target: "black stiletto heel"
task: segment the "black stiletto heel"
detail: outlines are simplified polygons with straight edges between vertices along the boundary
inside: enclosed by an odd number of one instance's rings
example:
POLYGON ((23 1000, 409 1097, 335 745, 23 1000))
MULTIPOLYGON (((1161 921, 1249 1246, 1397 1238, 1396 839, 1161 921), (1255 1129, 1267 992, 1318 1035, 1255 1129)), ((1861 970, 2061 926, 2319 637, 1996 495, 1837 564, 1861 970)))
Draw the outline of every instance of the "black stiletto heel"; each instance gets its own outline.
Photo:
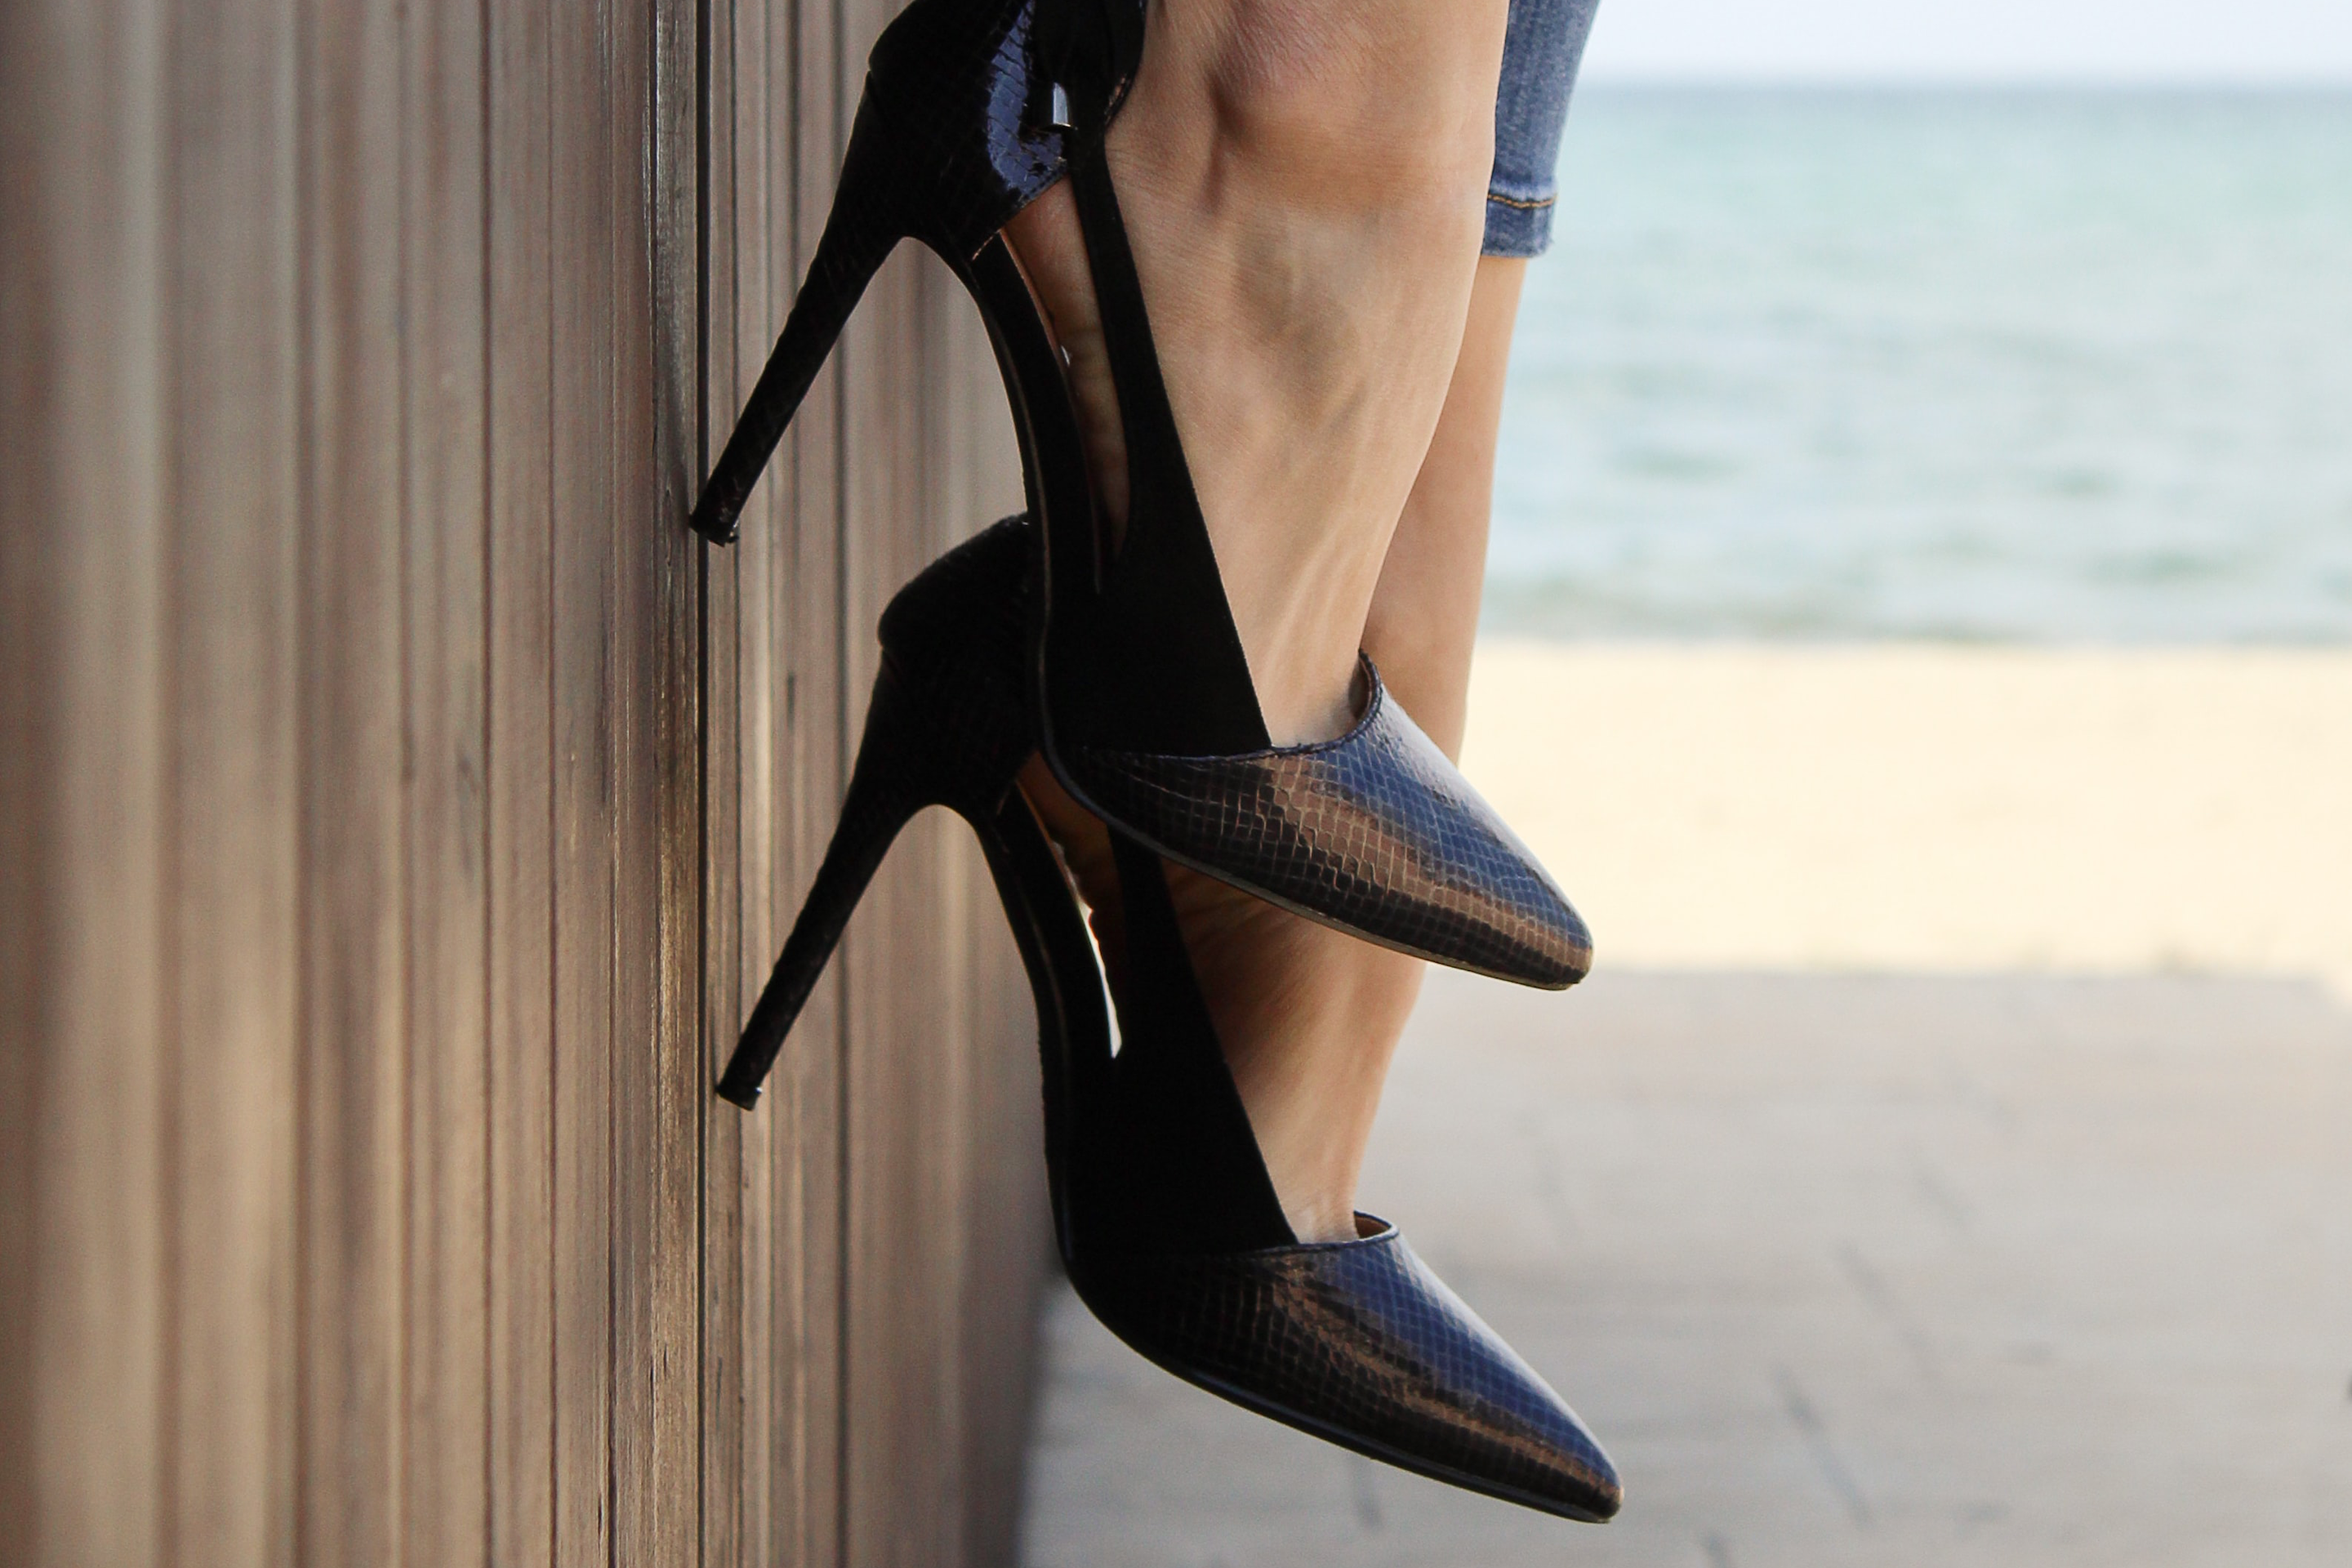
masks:
POLYGON ((876 44, 827 224, 781 337, 693 510, 691 526, 717 544, 734 541, 741 507, 876 269, 901 239, 917 239, 936 252, 977 291, 970 264, 1010 218, 1066 174, 1070 115, 1068 91, 1060 82, 1076 53, 1089 57, 1081 69, 1105 82, 1114 104, 1130 79, 1141 48, 1141 0, 1108 0, 1099 14, 1030 0, 916 0, 884 32, 876 44))
POLYGON ((738 535, 741 508, 871 279, 904 235, 890 205, 871 116, 860 110, 835 202, 781 336, 702 491, 690 520, 691 526, 716 544, 730 544, 738 535))
POLYGON ((1363 712, 1349 733, 1320 745, 1271 746, 1161 380, 1144 303, 1102 144, 1141 58, 1140 0, 916 0, 877 43, 832 217, 786 329, 694 511, 694 526, 718 543, 732 540, 740 506, 881 257, 901 237, 919 238, 945 259, 976 300, 993 341, 1020 437, 1043 584, 1031 611, 1029 670, 1043 752, 1062 784, 1083 805, 1160 854, 1314 920, 1430 960, 1541 987, 1570 985, 1590 967, 1590 932, 1535 858, 1391 700, 1369 659, 1362 662, 1363 712), (1099 526, 1062 361, 1000 231, 1031 199, 1069 176, 1099 300, 1128 448, 1131 502, 1123 542, 1111 551, 1099 526))
POLYGON ((887 661, 877 679, 852 779, 845 794, 840 820, 793 930, 716 1090, 720 1097, 747 1110, 755 1106, 764 1079, 869 882, 901 828, 928 805, 944 804, 948 789, 924 716, 887 661))
POLYGON ((1124 918, 1120 1047, 1114 1056, 1101 976, 1072 888, 1014 778, 1036 743, 1024 668, 1034 543, 1018 520, 998 525, 939 561, 896 598, 883 620, 884 661, 840 828, 776 971, 721 1081, 720 1093, 747 1108, 866 883, 897 830, 924 805, 950 805, 976 830, 1032 984, 1040 1027, 1048 1170, 1057 1241, 1070 1279, 1090 1309, 1131 1347, 1171 1373, 1268 1417, 1420 1474, 1574 1520, 1606 1520, 1622 1495, 1613 1466, 1571 1409, 1416 1258, 1393 1226, 1360 1214, 1356 1240, 1302 1246, 1288 1227, 1191 970, 1158 857, 1123 833, 1113 837, 1124 918))
POLYGON ((1035 743, 1020 674, 1034 547, 1024 520, 1013 517, 996 524, 942 556, 894 598, 879 622, 883 655, 838 825, 792 931, 716 1089, 719 1096, 748 1110, 874 873, 907 821, 929 805, 946 805, 978 826, 992 818, 1035 743))

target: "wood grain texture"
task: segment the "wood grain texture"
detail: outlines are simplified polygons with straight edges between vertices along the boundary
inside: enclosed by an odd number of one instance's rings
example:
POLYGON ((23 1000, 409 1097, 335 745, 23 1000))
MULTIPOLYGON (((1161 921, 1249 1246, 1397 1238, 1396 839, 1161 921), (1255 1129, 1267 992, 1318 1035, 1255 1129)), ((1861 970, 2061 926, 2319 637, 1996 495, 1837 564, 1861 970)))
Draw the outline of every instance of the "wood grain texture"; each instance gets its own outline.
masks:
POLYGON ((0 10, 0 170, 12 203, 0 258, 0 1563, 982 1563, 1008 1559, 1041 1237, 1034 1070, 1020 972, 967 833, 934 813, 896 849, 752 1116, 709 1093, 824 847, 875 667, 876 613, 938 550, 1018 502, 985 337, 941 268, 909 250, 888 265, 722 552, 682 527, 703 466, 765 360, 827 208, 865 49, 887 16, 876 0, 37 0, 0 10))
POLYGON ((165 1554, 172 1562, 292 1564, 295 1386, 298 782, 295 715, 299 489, 294 15, 284 0, 174 7, 166 237, 170 548, 166 613, 170 636, 167 1016, 173 1068, 164 1194, 169 1211, 165 1554))
POLYGON ((10 216, 0 226, 0 639, 6 763, 0 765, 0 1028, 5 1029, 0 1159, 6 1165, 0 1249, 0 1455, 6 1458, 0 1561, 152 1563, 160 1543, 163 1247, 160 1181, 164 1118, 156 1054, 163 1015, 163 522, 164 377, 161 342, 163 37, 160 16, 134 0, 32 0, 0 15, 0 163, 10 216))
POLYGON ((488 379, 490 435, 488 449, 488 874, 487 1465, 488 1556, 496 1564, 555 1562, 555 1129, 553 635, 554 546, 551 180, 551 0, 520 0, 489 8, 486 62, 488 379))
MULTIPOLYGON (((839 964, 814 991, 779 1061, 768 1100, 783 1152, 778 1222, 780 1318, 774 1355, 788 1494, 780 1506, 778 1556, 788 1563, 848 1563, 842 1534, 846 1421, 844 1401, 846 1255, 844 1142, 845 1021, 839 964)), ((769 477, 778 543, 771 592, 782 709, 776 776, 779 844, 772 880, 772 931, 784 931, 819 861, 845 774, 843 568, 843 355, 838 352, 813 386, 787 437, 791 468, 769 477)), ((845 90, 853 80, 834 5, 799 5, 793 13, 787 218, 768 275, 771 310, 786 310, 823 227, 852 109, 845 90)))
POLYGON ((299 815, 300 1238, 296 1558, 319 1568, 351 1568, 400 1560, 404 1491, 402 1428, 406 1058, 404 786, 400 76, 398 10, 389 0, 350 0, 312 13, 300 41, 299 263, 302 283, 300 561, 298 616, 299 815))
POLYGON ((614 16, 604 4, 552 6, 550 26, 551 427, 548 457, 552 493, 551 740, 552 816, 552 1269, 554 1562, 603 1563, 612 1557, 612 1490, 616 1346, 614 1327, 613 1002, 615 992, 614 868, 622 851, 614 785, 615 678, 610 636, 615 594, 615 393, 613 256, 622 206, 611 190, 609 37, 614 16))
POLYGON ((401 140, 404 731, 406 1042, 402 1551, 412 1568, 459 1568, 486 1562, 487 1454, 488 937, 486 397, 486 321, 482 7, 469 0, 409 0, 401 12, 402 110, 401 140))
POLYGON ((668 1131, 672 1040, 664 1037, 676 927, 666 894, 667 777, 667 672, 660 663, 676 613, 667 543, 677 538, 673 516, 656 510, 658 444, 675 437, 663 425, 671 395, 655 315, 655 250, 674 242, 655 168, 663 159, 655 90, 662 0, 611 0, 604 156, 614 213, 643 215, 639 224, 618 222, 607 236, 612 367, 610 535, 612 595, 607 616, 614 848, 611 1048, 612 1163, 613 1551, 618 1563, 678 1563, 683 1550, 673 1509, 680 1415, 673 1379, 677 1157, 668 1131))
MULTIPOLYGON (((700 1558, 707 1564, 745 1563, 745 1519, 752 1500, 743 1459, 750 1412, 743 1384, 747 1316, 744 1216, 751 1173, 746 1161, 765 1152, 745 1138, 751 1118, 705 1115, 700 1127, 702 1252, 698 1305, 702 1342, 698 1402, 700 1558)), ((730 1045, 726 1023, 741 1015, 741 752, 740 552, 704 548, 699 562, 702 849, 699 1082, 715 1082, 730 1045)), ((740 229, 757 229, 763 211, 755 198, 747 213, 735 169, 741 68, 736 39, 737 6, 722 3, 703 8, 695 44, 705 89, 700 97, 698 191, 704 300, 701 371, 693 452, 697 473, 740 403, 738 374, 740 229)))

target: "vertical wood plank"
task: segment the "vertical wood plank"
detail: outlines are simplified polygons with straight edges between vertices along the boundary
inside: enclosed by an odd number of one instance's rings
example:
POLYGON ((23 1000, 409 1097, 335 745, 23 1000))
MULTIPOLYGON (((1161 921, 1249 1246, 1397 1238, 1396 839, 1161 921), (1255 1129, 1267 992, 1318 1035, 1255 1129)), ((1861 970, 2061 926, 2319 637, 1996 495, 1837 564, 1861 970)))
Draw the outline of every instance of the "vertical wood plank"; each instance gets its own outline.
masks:
MULTIPOLYGON (((713 887, 714 932, 708 982, 715 1010, 707 1026, 714 1070, 731 1048, 776 942, 772 910, 775 839, 775 623, 768 586, 776 550, 777 495, 791 489, 789 449, 747 508, 746 528, 734 552, 710 555, 706 629, 711 676, 706 706, 709 866, 730 875, 713 887)), ((775 226, 789 219, 787 165, 772 152, 790 124, 771 95, 773 44, 790 45, 790 6, 782 0, 732 0, 719 8, 709 48, 710 288, 709 384, 705 459, 748 395, 776 324, 770 288, 775 226)), ((714 1352, 733 1361, 710 1381, 719 1393, 719 1423, 736 1434, 714 1454, 718 1472, 708 1479, 713 1511, 732 1534, 711 1543, 705 1559, 751 1567, 779 1561, 776 1500, 787 1453, 775 1440, 776 1378, 778 1120, 714 1105, 708 1244, 733 1278, 736 1319, 714 1352)))
POLYGON ((501 1566, 555 1563, 555 1422, 574 1411, 557 1400, 554 1306, 556 1237, 554 1088, 566 1079, 556 1060, 553 917, 555 912, 553 696, 554 489, 550 459, 555 421, 551 327, 550 6, 547 0, 523 0, 488 8, 489 395, 488 729, 489 835, 488 1311, 489 1559, 501 1566))
POLYGON ((457 1568, 485 1560, 488 1465, 486 1397, 487 931, 485 400, 482 8, 471 0, 411 0, 402 8, 401 314, 403 347, 404 823, 406 1082, 402 1550, 415 1568, 457 1568))
POLYGON ((604 236, 611 289, 612 588, 606 627, 612 674, 610 784, 614 814, 611 1147, 614 1171, 612 1228, 614 1405, 612 1455, 614 1561, 632 1563, 667 1563, 657 1497, 659 1482, 655 1208, 665 1184, 658 1130, 661 941, 659 898, 656 699, 656 598, 643 574, 651 515, 655 406, 651 262, 652 59, 656 0, 610 0, 605 155, 615 224, 604 236))
POLYGON ((604 237, 611 283, 613 577, 608 613, 614 742, 610 779, 614 815, 612 1156, 615 1171, 612 1222, 614 1427, 612 1456, 615 1562, 665 1563, 658 1505, 658 1432, 655 1206, 665 1184, 658 1130, 661 944, 657 779, 656 649, 658 602, 643 574, 651 515, 655 401, 649 209, 654 198, 647 187, 654 129, 650 98, 656 0, 610 0, 605 153, 615 222, 604 237))
MULTIPOLYGON (((775 1336, 781 1437, 790 1455, 788 1495, 778 1501, 783 1560, 815 1564, 843 1563, 845 1274, 844 1132, 845 1101, 844 990, 839 963, 812 996, 777 1068, 775 1135, 780 1141, 779 1244, 782 1310, 775 1336)), ((845 777, 841 600, 842 366, 839 353, 814 385, 790 432, 791 491, 780 495, 772 614, 778 632, 782 701, 774 916, 782 930, 819 863, 845 777)), ((792 181, 769 275, 772 320, 787 309, 823 228, 850 112, 844 89, 852 79, 831 0, 803 0, 793 7, 790 72, 793 96, 789 146, 778 149, 792 181)))
POLYGON ((162 1258, 158 1029, 163 941, 161 898, 163 360, 159 315, 161 37, 154 7, 131 3, 48 0, 0 13, 0 179, 10 210, 0 228, 0 1014, 10 1020, 0 1069, 0 1472, 1 1559, 14 1563, 153 1562, 159 1543, 162 1258))
POLYGON ((282 0, 177 5, 171 26, 170 259, 170 700, 171 1039, 176 1053, 167 1182, 171 1240, 165 1557, 178 1563, 293 1563, 297 795, 295 712, 297 467, 293 13, 282 0))
MULTIPOLYGON (((779 463, 780 479, 754 500, 751 516, 755 531, 732 565, 734 703, 734 922, 730 1006, 714 1037, 720 1052, 731 1049, 736 1022, 749 1016, 770 954, 781 941, 772 903, 772 868, 777 853, 774 759, 778 727, 773 602, 767 591, 777 552, 778 492, 791 486, 790 453, 779 463)), ((790 21, 780 0, 734 0, 727 51, 732 77, 725 106, 730 132, 732 342, 723 363, 714 346, 712 384, 735 400, 706 434, 706 455, 741 404, 763 362, 763 342, 779 325, 769 287, 778 226, 789 219, 787 163, 773 155, 776 135, 788 125, 789 88, 777 91, 779 64, 789 65, 790 21)), ((779 1413, 776 1378, 781 1158, 777 1117, 739 1119, 740 1163, 737 1262, 743 1291, 737 1350, 741 1436, 734 1458, 742 1499, 737 1511, 737 1560, 747 1568, 777 1561, 778 1500, 787 1452, 776 1440, 779 1413)))
POLYGON ((301 68, 302 458, 299 661, 302 1241, 298 1560, 324 1568, 387 1563, 401 1553, 404 1087, 401 506, 400 92, 397 8, 387 0, 356 0, 307 15, 301 68))
POLYGON ((614 1553, 627 1563, 682 1563, 693 1554, 700 1504, 693 1473, 698 1433, 698 1135, 704 1092, 699 1079, 698 827, 693 664, 696 553, 683 527, 691 440, 698 417, 694 38, 691 0, 616 0, 613 21, 610 174, 624 216, 614 231, 615 578, 612 624, 617 844, 627 847, 614 871, 614 1161, 620 1173, 614 1212, 614 1553))
POLYGON ((612 1246, 613 998, 618 953, 613 921, 617 816, 613 795, 614 683, 607 625, 614 596, 614 450, 612 277, 613 226, 622 215, 612 192, 609 120, 611 10, 599 3, 551 10, 551 247, 561 261, 551 269, 552 426, 550 443, 553 508, 553 1136, 554 1554, 557 1563, 604 1563, 612 1557, 611 1479, 614 1388, 612 1246))
MULTIPOLYGON (((745 1268, 746 1117, 730 1105, 705 1103, 700 1150, 702 1223, 699 1562, 711 1565, 744 1563, 743 1524, 750 1501, 743 1459, 748 1408, 742 1385, 748 1283, 745 1268)), ((715 1083, 740 1017, 741 883, 740 551, 701 549, 702 954, 699 1083, 715 1083)), ((743 78, 734 0, 718 0, 701 9, 699 135, 703 138, 700 206, 704 250, 703 374, 694 473, 707 469, 711 438, 728 428, 736 412, 739 225, 760 218, 756 190, 742 191, 738 177, 736 103, 743 78)))
POLYGON ((647 202, 651 443, 640 533, 647 608, 656 861, 655 1137, 662 1156, 656 1166, 650 1240, 656 1389, 656 1547, 659 1561, 690 1565, 701 1557, 704 1408, 703 1277, 709 1250, 703 1224, 704 1142, 716 1075, 704 1070, 705 982, 702 668, 707 637, 701 620, 707 546, 685 525, 701 479, 705 419, 708 242, 703 229, 707 175, 702 28, 709 0, 653 0, 647 202))
MULTIPOLYGON (((808 1266, 803 1142, 798 1135, 801 1047, 791 1047, 776 1075, 776 1109, 745 1131, 746 1144, 763 1153, 746 1199, 746 1272, 753 1286, 745 1347, 751 1421, 745 1459, 754 1493, 745 1525, 747 1549, 761 1562, 804 1561, 808 1525, 803 1364, 808 1266)), ((801 488, 800 435, 790 431, 750 502, 758 531, 740 559, 742 811, 741 964, 735 1017, 745 1017, 778 948, 789 912, 782 905, 795 872, 793 806, 797 727, 789 641, 801 631, 791 595, 801 488)), ((738 33, 737 189, 756 188, 759 220, 739 219, 737 393, 745 397, 779 329, 793 282, 801 28, 797 0, 741 0, 738 33), (755 58, 758 77, 742 74, 755 58)))

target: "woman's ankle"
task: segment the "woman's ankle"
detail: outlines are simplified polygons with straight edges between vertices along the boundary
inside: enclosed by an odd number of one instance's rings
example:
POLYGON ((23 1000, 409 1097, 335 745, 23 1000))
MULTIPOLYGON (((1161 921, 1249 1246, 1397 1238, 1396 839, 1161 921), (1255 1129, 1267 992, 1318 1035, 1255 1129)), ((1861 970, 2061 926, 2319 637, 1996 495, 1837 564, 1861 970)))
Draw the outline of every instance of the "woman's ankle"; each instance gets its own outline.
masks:
MULTIPOLYGON (((1169 867, 1165 874, 1190 962, 1278 1199, 1297 1237, 1307 1241, 1352 1237, 1353 1202, 1358 1174, 1391 1058, 1417 996, 1424 966, 1421 962, 1315 923, 1196 873, 1169 867)), ((1114 995, 1125 992, 1126 940, 1118 876, 1107 830, 1065 794, 1041 756, 1030 759, 1018 785, 1044 824, 1084 900, 1114 995)))
MULTIPOLYGON (((1151 319, 1160 368, 1269 735, 1281 743, 1328 739, 1348 727, 1358 646, 1392 529, 1435 426, 1458 348, 1482 228, 1505 5, 1498 0, 1366 7, 1349 0, 1184 0, 1154 7, 1140 73, 1110 137, 1108 153, 1151 319)), ((1098 502, 1116 539, 1126 511, 1125 441, 1073 204, 1055 190, 1014 219, 1008 235, 1066 350, 1098 502)))
POLYGON ((1350 1238, 1358 1179, 1391 1057, 1420 991, 1423 963, 1173 868, 1169 880, 1186 933, 1186 943, 1270 1177, 1295 1233, 1305 1241, 1350 1238))

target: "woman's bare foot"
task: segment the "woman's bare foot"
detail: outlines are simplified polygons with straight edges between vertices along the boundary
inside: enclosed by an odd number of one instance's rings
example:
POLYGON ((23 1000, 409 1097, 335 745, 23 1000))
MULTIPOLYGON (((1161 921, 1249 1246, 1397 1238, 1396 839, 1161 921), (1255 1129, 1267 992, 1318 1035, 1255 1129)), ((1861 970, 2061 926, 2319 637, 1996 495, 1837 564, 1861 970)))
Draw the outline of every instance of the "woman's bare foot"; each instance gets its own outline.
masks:
MULTIPOLYGON (((1152 8, 1141 76, 1110 137, 1109 153, 1171 403, 1268 729, 1278 743, 1331 737, 1349 725, 1357 647, 1371 651, 1391 689, 1449 752, 1457 747, 1483 559, 1495 415, 1517 294, 1517 263, 1499 312, 1493 266, 1478 258, 1505 6, 1499 0, 1363 8, 1342 0, 1174 0, 1152 8), (1419 564, 1382 571, 1400 548, 1419 564)), ((1302 1240, 1352 1237, 1355 1184, 1391 1057, 1420 988, 1422 965, 1173 866, 1166 873, 1188 949, 1276 1191, 1302 1240)), ((1013 221, 1010 239, 1063 344, 1097 486, 1115 525, 1125 521, 1125 460, 1116 402, 1072 200, 1057 187, 1013 221)), ((1108 837, 1034 760, 1022 780, 1092 904, 1107 953, 1118 951, 1108 837)))

